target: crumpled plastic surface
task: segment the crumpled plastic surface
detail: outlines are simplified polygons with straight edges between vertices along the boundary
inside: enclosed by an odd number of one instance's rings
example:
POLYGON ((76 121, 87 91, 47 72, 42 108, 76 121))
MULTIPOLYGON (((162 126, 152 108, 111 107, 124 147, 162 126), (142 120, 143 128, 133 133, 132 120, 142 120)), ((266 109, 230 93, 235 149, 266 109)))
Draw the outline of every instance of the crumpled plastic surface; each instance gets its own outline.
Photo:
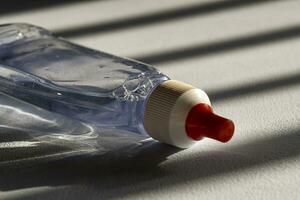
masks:
MULTIPOLYGON (((0 54, 1 59, 0 74, 1 79, 0 94, 0 166, 21 163, 37 163, 37 161, 45 161, 61 159, 72 156, 85 155, 83 156, 101 155, 111 152, 125 153, 129 156, 133 153, 132 149, 152 140, 147 136, 113 128, 128 125, 128 119, 134 122, 128 130, 135 130, 140 121, 129 116, 121 117, 120 112, 129 113, 121 109, 125 101, 138 101, 140 96, 145 97, 153 85, 153 81, 160 81, 168 78, 157 71, 152 67, 141 63, 85 48, 56 37, 46 30, 29 24, 7 24, 0 27, 0 54), (98 115, 94 115, 95 110, 100 111, 98 115), (101 127, 113 127, 108 130, 101 127), (116 98, 122 103, 115 103, 116 98)), ((129 110, 136 109, 134 102, 129 110)))
POLYGON ((24 164, 39 163, 39 162, 56 160, 74 156, 84 156, 103 155, 109 152, 125 152, 129 156, 136 151, 131 150, 152 140, 144 136, 121 130, 113 129, 106 129, 99 127, 92 126, 59 114, 53 113, 0 92, 0 95, 0 159, 0 166, 24 164))

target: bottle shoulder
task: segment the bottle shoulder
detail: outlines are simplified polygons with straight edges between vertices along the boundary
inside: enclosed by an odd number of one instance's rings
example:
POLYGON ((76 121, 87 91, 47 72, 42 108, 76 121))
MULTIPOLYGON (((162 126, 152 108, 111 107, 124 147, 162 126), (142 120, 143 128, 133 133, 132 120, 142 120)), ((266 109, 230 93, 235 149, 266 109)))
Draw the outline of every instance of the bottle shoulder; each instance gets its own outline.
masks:
POLYGON ((11 24, 6 24, 0 25, 0 45, 5 45, 16 42, 21 41, 48 36, 52 35, 53 34, 45 29, 32 25, 24 23, 13 23, 11 24))

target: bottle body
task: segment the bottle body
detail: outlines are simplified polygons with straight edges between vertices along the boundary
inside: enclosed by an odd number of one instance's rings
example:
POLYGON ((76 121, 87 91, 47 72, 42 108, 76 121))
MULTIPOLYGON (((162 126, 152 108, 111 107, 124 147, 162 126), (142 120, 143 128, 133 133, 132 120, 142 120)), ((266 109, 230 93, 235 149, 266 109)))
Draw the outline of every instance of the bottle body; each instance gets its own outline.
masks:
POLYGON ((9 24, 0 26, 0 91, 4 93, 52 112, 58 113, 83 122, 97 126, 122 129, 131 131, 142 134, 147 134, 143 126, 143 121, 145 106, 148 97, 152 90, 159 84, 169 79, 167 76, 159 72, 154 68, 148 65, 131 60, 122 58, 76 45, 65 40, 54 36, 49 32, 43 29, 31 25, 21 24, 9 24))

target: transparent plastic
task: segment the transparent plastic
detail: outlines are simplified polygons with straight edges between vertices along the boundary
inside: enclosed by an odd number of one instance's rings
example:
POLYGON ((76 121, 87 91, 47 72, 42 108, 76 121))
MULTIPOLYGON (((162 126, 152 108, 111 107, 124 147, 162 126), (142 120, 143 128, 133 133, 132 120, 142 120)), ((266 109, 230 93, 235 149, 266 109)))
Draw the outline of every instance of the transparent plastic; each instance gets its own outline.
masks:
POLYGON ((31 134, 38 132, 39 137, 52 136, 59 138, 75 138, 79 136, 91 138, 95 137, 95 128, 112 128, 126 131, 134 134, 147 135, 143 125, 143 115, 147 98, 156 85, 170 78, 150 66, 133 60, 122 58, 90 49, 77 45, 55 36, 47 30, 29 24, 7 24, 0 27, 0 112, 2 112, 0 120, 1 132, 5 134, 8 129, 21 130, 26 130, 28 123, 32 125, 30 130, 31 134))

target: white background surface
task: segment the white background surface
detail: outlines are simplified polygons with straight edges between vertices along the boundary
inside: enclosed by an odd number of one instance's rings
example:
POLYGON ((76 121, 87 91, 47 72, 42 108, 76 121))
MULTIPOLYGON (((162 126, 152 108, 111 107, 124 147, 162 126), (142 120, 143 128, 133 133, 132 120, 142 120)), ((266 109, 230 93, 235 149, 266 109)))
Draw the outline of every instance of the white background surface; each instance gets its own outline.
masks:
POLYGON ((167 0, 163 1, 117 0, 103 1, 76 1, 64 4, 60 3, 34 9, 22 9, 22 5, 18 5, 18 12, 0 12, 0 23, 17 22, 26 22, 42 26, 60 34, 77 43, 114 54, 138 59, 154 65, 172 78, 190 83, 207 91, 210 96, 216 112, 232 118, 236 124, 236 131, 233 140, 227 144, 222 144, 206 139, 190 149, 177 152, 169 147, 155 144, 138 152, 136 156, 129 157, 125 155, 110 162, 108 167, 98 166, 101 160, 73 163, 62 163, 55 165, 38 166, 33 169, 22 169, 26 172, 10 172, 10 180, 1 180, 0 189, 0 199, 225 199, 300 199, 300 193, 300 77, 300 1, 238 1, 234 3, 219 1, 207 1, 187 0, 183 1, 167 0))

